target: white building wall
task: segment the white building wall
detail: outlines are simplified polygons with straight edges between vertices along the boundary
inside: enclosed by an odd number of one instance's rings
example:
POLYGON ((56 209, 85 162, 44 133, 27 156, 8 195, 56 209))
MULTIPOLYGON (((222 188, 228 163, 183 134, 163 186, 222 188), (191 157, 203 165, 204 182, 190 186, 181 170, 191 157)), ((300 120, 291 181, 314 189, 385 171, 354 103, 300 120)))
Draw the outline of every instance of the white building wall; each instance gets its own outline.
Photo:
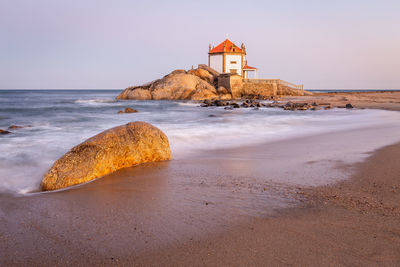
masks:
POLYGON ((239 75, 243 75, 241 74, 242 64, 242 56, 240 55, 226 55, 225 70, 226 73, 230 73, 232 69, 233 69, 237 70, 237 74, 239 75))
POLYGON ((223 72, 223 55, 210 55, 210 67, 221 73, 223 72))

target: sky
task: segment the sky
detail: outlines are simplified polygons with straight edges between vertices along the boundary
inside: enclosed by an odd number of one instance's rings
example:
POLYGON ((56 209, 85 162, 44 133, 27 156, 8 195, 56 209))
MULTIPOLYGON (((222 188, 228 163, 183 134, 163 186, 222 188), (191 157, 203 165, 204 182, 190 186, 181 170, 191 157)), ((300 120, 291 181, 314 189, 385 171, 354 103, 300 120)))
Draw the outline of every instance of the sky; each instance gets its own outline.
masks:
POLYGON ((277 78, 303 85, 309 89, 400 89, 400 1, 370 0, 325 1, 321 0, 240 1, 230 0, 213 1, 205 0, 200 1, 110 0, 0 0, 0 89, 120 89, 158 79, 175 69, 188 69, 199 64, 208 64, 208 44, 217 45, 227 38, 239 45, 245 43, 249 65, 259 68, 258 78, 277 78))

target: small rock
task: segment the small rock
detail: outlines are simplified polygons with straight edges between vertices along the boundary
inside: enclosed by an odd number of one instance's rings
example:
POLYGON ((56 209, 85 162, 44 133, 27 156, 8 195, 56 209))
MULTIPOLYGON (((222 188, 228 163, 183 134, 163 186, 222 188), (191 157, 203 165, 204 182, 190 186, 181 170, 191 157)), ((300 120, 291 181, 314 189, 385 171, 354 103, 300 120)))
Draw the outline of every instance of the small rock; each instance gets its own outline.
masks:
POLYGON ((235 107, 231 106, 227 106, 223 108, 227 110, 231 110, 235 107))
POLYGON ((293 107, 294 105, 294 103, 290 101, 288 102, 283 106, 288 107, 293 107))
POLYGON ((124 112, 127 113, 134 113, 138 112, 138 111, 132 108, 128 107, 126 108, 125 108, 124 112))
POLYGON ((209 104, 202 103, 200 106, 201 107, 209 107, 209 104))
POLYGON ((225 104, 220 100, 214 100, 212 103, 213 106, 222 106, 225 104))
POLYGON ((323 109, 328 110, 332 108, 329 104, 329 106, 327 106, 323 109))
POLYGON ((0 133, 1 135, 10 134, 11 132, 4 130, 0 129, 0 133))
POLYGON ((128 107, 123 111, 121 109, 118 113, 118 114, 127 113, 134 113, 138 112, 138 111, 132 108, 128 107))
POLYGON ((345 108, 350 109, 354 108, 352 104, 348 103, 349 104, 346 104, 345 108))
POLYGON ((21 126, 16 125, 12 125, 8 127, 8 130, 20 129, 24 128, 33 127, 31 125, 21 126))
POLYGON ((240 105, 236 103, 233 103, 230 105, 234 108, 240 108, 240 105))

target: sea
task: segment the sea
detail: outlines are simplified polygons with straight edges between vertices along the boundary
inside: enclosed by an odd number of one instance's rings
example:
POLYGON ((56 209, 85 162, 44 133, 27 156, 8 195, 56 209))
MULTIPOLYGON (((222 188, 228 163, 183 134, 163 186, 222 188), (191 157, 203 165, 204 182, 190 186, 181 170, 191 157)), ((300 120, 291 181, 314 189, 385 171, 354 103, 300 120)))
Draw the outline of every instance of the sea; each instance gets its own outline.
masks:
MULTIPOLYGON (((196 101, 152 101, 114 100, 121 90, 0 90, 0 129, 7 130, 10 125, 28 126, 24 128, 11 130, 12 134, 0 135, 0 192, 26 194, 38 190, 42 176, 58 158, 67 152, 74 146, 107 129, 134 121, 143 121, 153 124, 164 132, 169 138, 174 159, 181 159, 206 151, 260 144, 298 137, 355 129, 372 128, 383 129, 388 125, 400 125, 400 112, 380 110, 352 109, 340 109, 309 111, 287 111, 277 108, 245 108, 226 110, 222 107, 214 107, 202 108, 196 101), (117 114, 127 107, 137 109, 139 113, 117 114)), ((382 145, 400 141, 400 132, 396 130, 382 130, 386 143, 378 143, 382 145)), ((360 146, 371 147, 371 140, 358 140, 360 146)))

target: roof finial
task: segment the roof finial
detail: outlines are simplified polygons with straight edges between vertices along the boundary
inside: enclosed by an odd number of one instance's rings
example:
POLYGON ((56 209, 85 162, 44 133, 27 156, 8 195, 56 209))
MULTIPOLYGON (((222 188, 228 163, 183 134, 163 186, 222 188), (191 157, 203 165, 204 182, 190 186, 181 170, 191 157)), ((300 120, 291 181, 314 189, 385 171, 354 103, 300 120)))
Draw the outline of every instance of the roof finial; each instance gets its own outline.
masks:
POLYGON ((210 52, 212 48, 211 44, 209 44, 209 52, 210 52))

